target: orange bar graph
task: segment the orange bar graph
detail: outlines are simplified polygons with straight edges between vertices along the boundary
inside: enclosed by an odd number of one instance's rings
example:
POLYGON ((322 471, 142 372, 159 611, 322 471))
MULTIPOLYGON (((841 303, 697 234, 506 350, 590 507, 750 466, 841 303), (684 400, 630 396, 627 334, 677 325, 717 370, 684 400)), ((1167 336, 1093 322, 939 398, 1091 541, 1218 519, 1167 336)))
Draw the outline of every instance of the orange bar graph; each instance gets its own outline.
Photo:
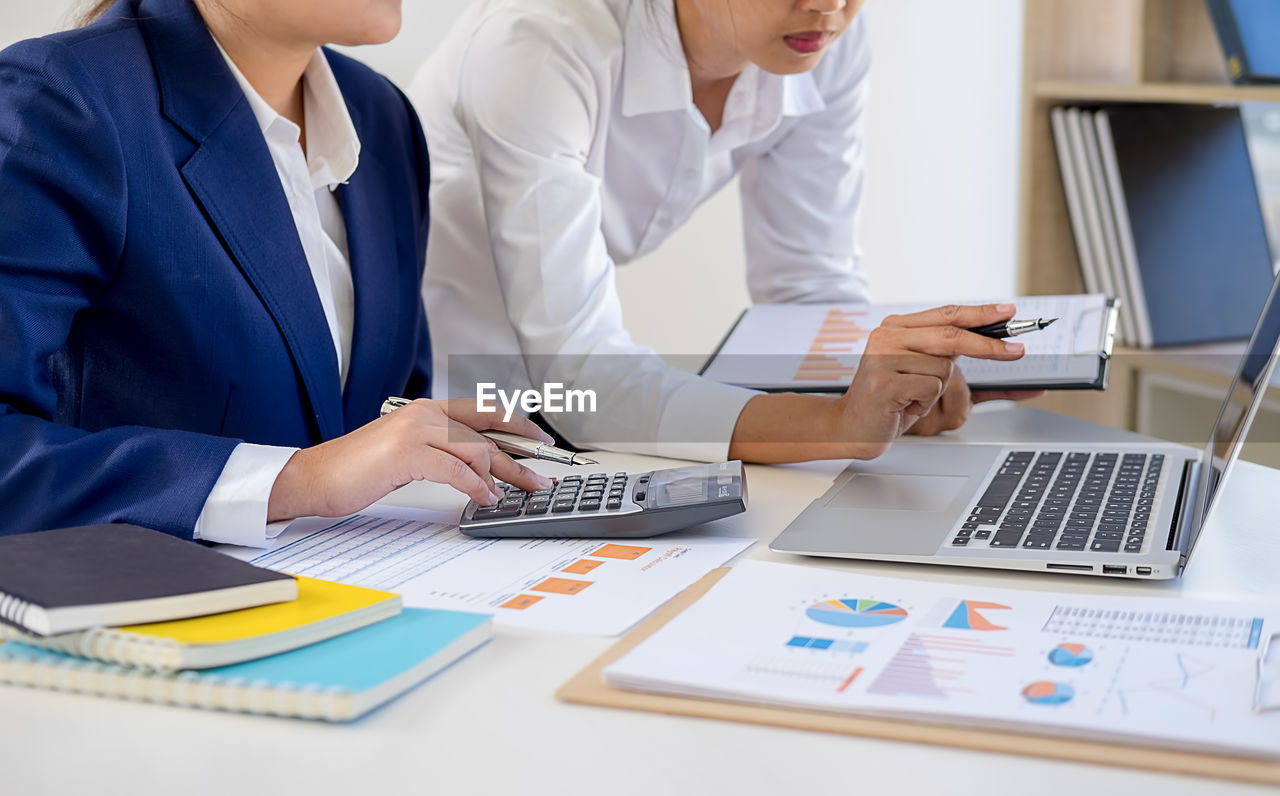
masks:
POLYGON ((857 344, 865 340, 870 332, 860 321, 868 314, 864 311, 844 311, 833 307, 828 312, 814 338, 806 355, 797 369, 794 380, 799 382, 812 381, 826 382, 851 380, 856 370, 856 365, 842 360, 833 355, 853 353, 857 344))
POLYGON ((650 547, 645 547, 615 544, 611 543, 605 545, 590 554, 597 557, 627 560, 636 560, 652 550, 650 547))
POLYGON ((586 559, 580 559, 565 567, 561 571, 574 574, 584 575, 588 574, 593 570, 605 562, 586 559))
POLYGON ((584 581, 553 577, 546 579, 531 588, 532 590, 565 595, 573 595, 581 592, 591 585, 593 581, 584 581))
POLYGON ((521 594, 501 604, 499 607, 516 610, 525 610, 543 599, 543 598, 535 595, 521 594))

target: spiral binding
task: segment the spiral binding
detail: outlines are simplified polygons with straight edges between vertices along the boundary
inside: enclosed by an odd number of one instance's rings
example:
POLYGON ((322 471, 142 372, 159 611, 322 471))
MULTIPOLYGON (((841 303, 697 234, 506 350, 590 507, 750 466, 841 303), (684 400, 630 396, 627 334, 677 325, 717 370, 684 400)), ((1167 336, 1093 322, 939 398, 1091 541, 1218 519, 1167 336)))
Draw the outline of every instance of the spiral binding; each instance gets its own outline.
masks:
POLYGON ((0 620, 16 626, 25 627, 25 616, 34 605, 29 602, 25 601, 13 595, 0 593, 0 620))
POLYGON ((171 639, 151 637, 111 628, 100 628, 45 637, 35 635, 18 628, 0 624, 0 639, 17 642, 70 655, 133 667, 138 667, 161 671, 175 671, 183 667, 181 646, 171 639))
POLYGON ((4 645, 0 649, 0 683, 187 707, 344 722, 353 717, 355 706, 352 693, 343 688, 324 688, 313 685, 248 680, 192 671, 166 672, 124 667, 116 664, 73 658, 50 660, 4 645))

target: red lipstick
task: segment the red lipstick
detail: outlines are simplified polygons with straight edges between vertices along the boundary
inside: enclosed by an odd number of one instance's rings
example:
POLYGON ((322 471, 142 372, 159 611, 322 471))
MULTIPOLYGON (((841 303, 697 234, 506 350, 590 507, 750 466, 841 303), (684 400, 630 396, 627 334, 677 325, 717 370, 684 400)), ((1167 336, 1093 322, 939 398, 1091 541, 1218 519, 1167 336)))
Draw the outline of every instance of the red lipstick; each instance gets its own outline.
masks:
POLYGON ((801 54, 811 54, 821 51, 833 39, 833 34, 828 31, 808 31, 800 33, 790 34, 783 37, 787 45, 794 51, 801 54))

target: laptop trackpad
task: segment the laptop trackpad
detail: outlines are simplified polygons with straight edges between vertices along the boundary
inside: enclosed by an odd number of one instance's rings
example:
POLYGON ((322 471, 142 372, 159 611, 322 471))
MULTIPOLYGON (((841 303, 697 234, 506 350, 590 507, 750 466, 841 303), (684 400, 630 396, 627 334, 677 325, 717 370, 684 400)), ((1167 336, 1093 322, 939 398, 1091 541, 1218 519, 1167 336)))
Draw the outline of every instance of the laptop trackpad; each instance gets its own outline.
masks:
POLYGON ((829 502, 829 506, 851 509, 926 512, 946 511, 969 482, 969 476, 912 475, 908 474, 855 473, 829 502))

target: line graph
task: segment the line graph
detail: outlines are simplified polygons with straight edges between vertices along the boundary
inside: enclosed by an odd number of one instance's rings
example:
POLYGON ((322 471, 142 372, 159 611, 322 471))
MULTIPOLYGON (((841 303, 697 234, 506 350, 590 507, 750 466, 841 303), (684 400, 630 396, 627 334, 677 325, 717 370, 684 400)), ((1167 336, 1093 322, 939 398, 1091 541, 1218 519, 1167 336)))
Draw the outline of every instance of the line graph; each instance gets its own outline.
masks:
POLYGON ((1134 656, 1131 649, 1121 659, 1104 704, 1111 704, 1124 716, 1149 716, 1154 713, 1166 716, 1176 715, 1211 722, 1218 716, 1214 701, 1217 690, 1210 681, 1218 669, 1213 663, 1186 652, 1177 652, 1158 657, 1146 655, 1134 656))

